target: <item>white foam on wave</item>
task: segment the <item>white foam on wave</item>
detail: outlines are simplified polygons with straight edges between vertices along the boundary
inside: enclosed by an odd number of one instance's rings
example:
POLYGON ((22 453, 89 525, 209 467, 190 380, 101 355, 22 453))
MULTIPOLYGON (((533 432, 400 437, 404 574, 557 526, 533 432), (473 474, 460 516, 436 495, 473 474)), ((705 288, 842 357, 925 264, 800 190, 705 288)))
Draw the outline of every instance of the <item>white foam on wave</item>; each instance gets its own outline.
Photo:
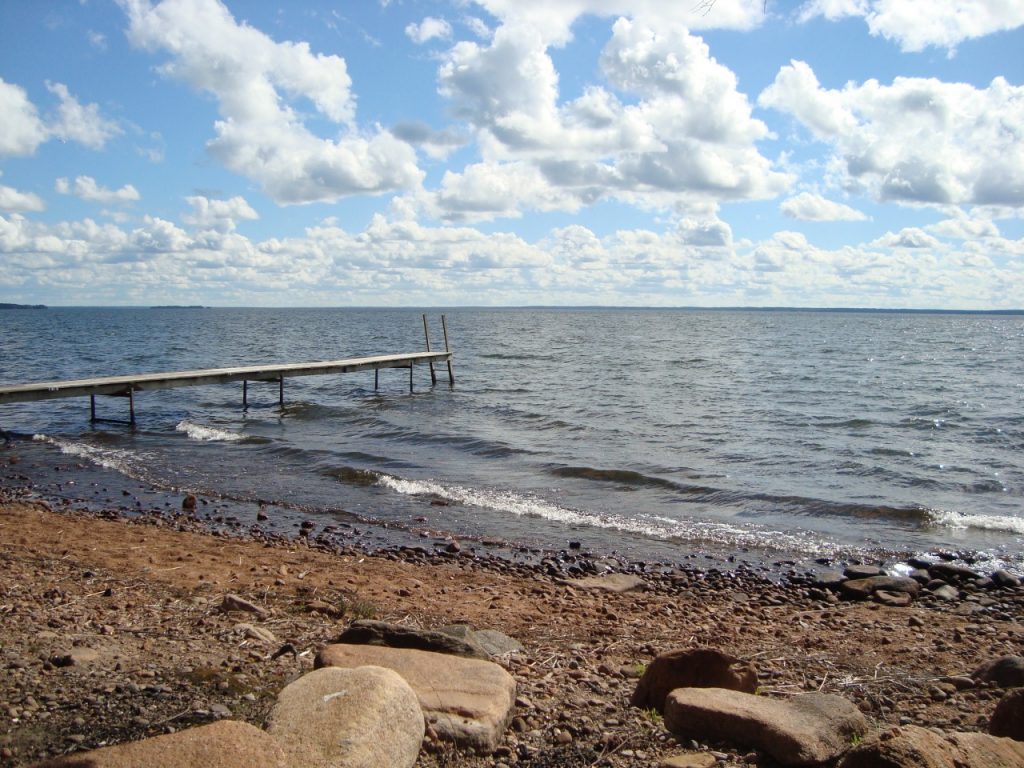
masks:
POLYGON ((985 514, 973 515, 953 511, 939 510, 930 510, 930 519, 933 524, 955 529, 977 529, 1013 533, 1024 535, 1024 517, 1016 517, 1005 515, 989 515, 985 514))
POLYGON ((195 423, 186 419, 180 422, 176 426, 176 431, 185 433, 191 439, 208 442, 231 442, 243 440, 244 436, 240 434, 226 430, 216 428, 195 423))
POLYGON ((131 476, 138 474, 137 469, 140 464, 144 462, 144 458, 141 454, 126 450, 111 448, 103 448, 79 442, 68 441, 42 434, 34 434, 33 440, 51 445, 59 449, 61 453, 82 458, 100 466, 131 476))
POLYGON ((485 490, 445 484, 428 480, 411 480, 385 475, 378 480, 378 485, 405 495, 429 495, 467 506, 473 506, 523 517, 536 517, 569 525, 580 525, 615 530, 663 540, 682 539, 688 541, 700 541, 735 547, 740 546, 780 548, 816 554, 831 551, 834 546, 810 536, 749 528, 716 521, 682 520, 659 516, 639 515, 635 517, 587 512, 565 507, 531 496, 504 490, 485 490))

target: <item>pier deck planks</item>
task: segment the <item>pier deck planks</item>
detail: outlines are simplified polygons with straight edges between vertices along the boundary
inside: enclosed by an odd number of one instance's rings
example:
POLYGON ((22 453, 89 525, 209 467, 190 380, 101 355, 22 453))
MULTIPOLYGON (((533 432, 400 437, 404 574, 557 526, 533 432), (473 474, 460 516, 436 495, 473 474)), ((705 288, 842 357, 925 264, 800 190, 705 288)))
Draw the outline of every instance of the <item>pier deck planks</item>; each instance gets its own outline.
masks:
POLYGON ((452 352, 424 352, 375 356, 318 362, 238 367, 116 376, 64 381, 44 382, 0 387, 0 404, 36 401, 79 396, 117 395, 187 386, 244 381, 278 381, 288 377, 332 374, 389 368, 409 368, 418 363, 430 363, 451 362, 452 352))

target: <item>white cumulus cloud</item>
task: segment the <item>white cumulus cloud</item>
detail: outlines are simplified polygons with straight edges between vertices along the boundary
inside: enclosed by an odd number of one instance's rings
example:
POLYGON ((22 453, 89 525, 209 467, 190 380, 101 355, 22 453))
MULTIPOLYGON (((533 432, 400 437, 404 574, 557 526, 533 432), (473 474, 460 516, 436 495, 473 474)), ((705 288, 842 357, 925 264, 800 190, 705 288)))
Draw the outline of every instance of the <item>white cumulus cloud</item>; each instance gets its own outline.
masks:
POLYGON ((790 113, 818 139, 833 146, 832 163, 848 188, 869 190, 878 200, 930 204, 970 204, 1018 207, 1024 205, 1024 89, 997 76, 986 89, 963 83, 947 83, 931 78, 897 77, 890 86, 871 79, 861 84, 848 83, 842 90, 822 88, 808 63, 794 61, 780 70, 774 81, 759 97, 759 105, 790 113))
POLYGON ((919 228, 912 227, 903 229, 895 233, 888 233, 870 244, 874 247, 896 248, 903 249, 938 249, 941 241, 919 228))
POLYGON ((780 209, 785 215, 795 219, 809 221, 861 221, 867 218, 863 213, 849 206, 832 201, 815 194, 805 192, 783 201, 780 205, 780 209))
POLYGON ((798 16, 803 21, 820 16, 832 20, 848 17, 864 17, 872 35, 881 36, 898 43, 903 51, 918 52, 930 47, 953 49, 963 41, 1017 28, 1024 25, 1024 5, 1016 0, 810 0, 801 7, 798 16))
POLYGON ((0 185, 0 210, 14 213, 39 212, 45 210, 45 203, 39 196, 33 193, 22 192, 10 186, 0 185))
POLYGON ((446 20, 428 16, 423 19, 419 24, 411 23, 406 26, 405 31, 408 38, 418 44, 423 44, 433 39, 449 39, 452 35, 452 27, 446 20))
POLYGON ((504 23, 530 27, 536 30, 548 44, 561 45, 572 39, 572 26, 579 18, 589 15, 610 18, 622 16, 634 18, 658 27, 681 26, 694 30, 707 29, 727 29, 748 30, 757 26, 765 20, 763 0, 714 0, 713 4, 695 0, 691 2, 667 2, 663 0, 546 0, 476 0, 478 4, 504 23))
POLYGON ((328 220, 298 236, 258 241, 217 225, 253 216, 243 199, 215 200, 195 197, 184 227, 162 218, 146 216, 133 228, 85 220, 54 223, 33 221, 17 213, 0 214, 1 286, 43 281, 69 303, 157 303, 186 300, 223 304, 404 305, 435 303, 494 305, 545 303, 664 305, 745 305, 927 307, 991 309, 1017 307, 1024 292, 1024 241, 996 237, 954 244, 914 227, 892 233, 869 243, 826 250, 799 232, 780 232, 759 242, 733 242, 728 226, 711 216, 683 220, 665 230, 626 229, 601 237, 579 223, 556 229, 533 243, 509 231, 485 232, 462 226, 427 226, 413 220, 389 220, 377 214, 363 231, 349 231, 328 220))
POLYGON ((139 200, 141 196, 133 185, 127 184, 115 190, 104 187, 98 184, 94 178, 87 176, 77 176, 72 183, 65 177, 56 179, 55 188, 58 193, 68 195, 73 195, 85 201, 107 204, 116 203, 125 203, 139 200))
POLYGON ((75 141, 95 150, 103 149, 110 139, 122 133, 122 129, 114 122, 104 117, 96 104, 82 105, 63 83, 46 82, 46 89, 60 100, 54 113, 41 118, 36 106, 30 101, 24 89, 17 85, 6 82, 0 77, 0 115, 4 116, 0 122, 0 155, 31 156, 42 143, 54 138, 64 141, 75 141))
POLYGON ((559 78, 543 34, 523 23, 499 26, 488 45, 465 41, 453 46, 439 70, 440 92, 451 100, 457 115, 474 127, 483 159, 460 174, 448 173, 436 201, 439 208, 457 216, 471 209, 480 217, 505 215, 519 206, 573 211, 607 196, 654 209, 706 207, 706 200, 759 199, 776 195, 792 181, 757 151, 756 142, 768 136, 767 126, 752 116, 750 101, 738 90, 735 74, 712 58, 706 43, 680 26, 652 27, 620 17, 613 25, 612 36, 602 53, 601 66, 607 82, 627 98, 601 85, 589 85, 579 97, 559 103, 559 78))
POLYGON ((48 131, 57 138, 75 141, 95 150, 102 149, 110 139, 122 133, 122 129, 114 122, 102 116, 96 104, 83 105, 72 95, 64 84, 47 82, 46 86, 48 90, 59 98, 60 102, 58 106, 56 119, 48 125, 48 131))
POLYGON ((313 53, 307 43, 277 42, 253 27, 236 21, 219 0, 167 0, 153 7, 145 0, 120 0, 130 20, 129 37, 134 45, 150 50, 164 50, 172 54, 162 71, 216 97, 222 119, 214 124, 215 137, 208 143, 209 152, 229 169, 260 183, 265 191, 280 204, 332 201, 347 195, 380 193, 417 185, 422 179, 413 148, 382 129, 363 136, 355 127, 355 101, 345 60, 337 56, 313 53), (321 138, 310 130, 295 105, 306 98, 324 118, 346 129, 342 138, 321 138))
POLYGON ((14 84, 7 83, 0 77, 0 114, 4 115, 0 123, 0 155, 26 156, 33 154, 39 145, 48 139, 49 134, 38 114, 36 107, 29 99, 24 89, 14 84))
POLYGON ((204 196, 190 196, 185 199, 192 206, 193 212, 183 217, 184 222, 201 230, 212 230, 220 232, 229 232, 235 229, 239 220, 255 220, 259 218, 256 212, 242 196, 236 196, 226 200, 210 199, 204 196))

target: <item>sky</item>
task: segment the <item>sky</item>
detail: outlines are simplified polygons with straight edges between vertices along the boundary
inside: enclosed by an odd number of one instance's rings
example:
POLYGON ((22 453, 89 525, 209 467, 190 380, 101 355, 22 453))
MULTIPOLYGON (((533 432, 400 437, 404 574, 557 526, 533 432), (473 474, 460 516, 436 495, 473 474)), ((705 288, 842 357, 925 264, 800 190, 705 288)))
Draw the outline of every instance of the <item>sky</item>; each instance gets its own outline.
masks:
POLYGON ((8 0, 0 3, 0 302, 88 305, 202 304, 220 306, 512 306, 533 305, 858 307, 985 310, 1024 308, 1024 0, 348 0, 288 2, 257 0, 8 0))

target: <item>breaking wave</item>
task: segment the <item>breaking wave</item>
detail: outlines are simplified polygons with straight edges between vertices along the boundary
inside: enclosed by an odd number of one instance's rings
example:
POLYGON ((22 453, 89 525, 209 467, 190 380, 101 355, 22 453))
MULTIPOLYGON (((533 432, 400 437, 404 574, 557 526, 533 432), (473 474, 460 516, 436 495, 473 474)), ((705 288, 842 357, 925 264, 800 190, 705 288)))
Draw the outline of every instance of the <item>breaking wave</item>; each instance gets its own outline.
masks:
POLYGON ((184 433, 191 439, 208 442, 232 442, 241 441, 247 439, 244 435, 226 430, 199 424, 186 419, 178 423, 175 427, 176 431, 184 433))
POLYGON ((99 466, 116 471, 131 477, 142 477, 142 468, 146 461, 146 456, 137 452, 121 449, 95 446, 80 442, 68 441, 42 434, 35 434, 32 439, 37 442, 48 444, 60 450, 61 454, 83 458, 99 466))
POLYGON ((740 526, 718 521, 679 519, 641 514, 632 516, 598 513, 565 507, 530 495, 506 490, 472 488, 429 480, 411 480, 381 474, 378 485, 403 495, 432 497, 459 504, 524 517, 535 517, 569 526, 585 526, 611 530, 669 541, 706 542, 720 545, 783 549, 819 554, 833 551, 836 546, 807 534, 773 531, 746 524, 740 526))
POLYGON ((929 510, 930 519, 933 524, 954 529, 977 529, 1012 533, 1024 535, 1024 518, 1001 515, 970 515, 953 511, 929 510))

